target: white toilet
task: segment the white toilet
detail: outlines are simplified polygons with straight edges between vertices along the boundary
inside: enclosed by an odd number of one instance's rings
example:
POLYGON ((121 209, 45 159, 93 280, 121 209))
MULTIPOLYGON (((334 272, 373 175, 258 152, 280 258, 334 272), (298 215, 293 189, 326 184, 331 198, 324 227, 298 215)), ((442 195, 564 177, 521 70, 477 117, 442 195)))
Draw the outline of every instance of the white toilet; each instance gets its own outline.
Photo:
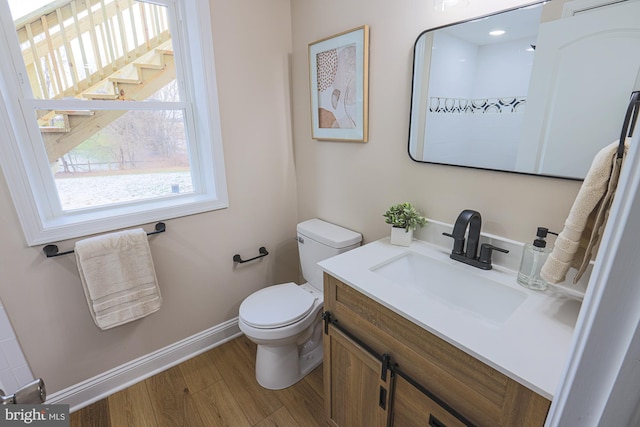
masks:
POLYGON ((286 388, 296 383, 322 362, 322 323, 321 318, 323 303, 323 273, 317 263, 323 260, 359 246, 363 237, 358 233, 315 218, 298 224, 297 229, 297 237, 303 276, 308 282, 298 286, 293 282, 275 285, 257 291, 246 298, 242 303, 239 310, 239 328, 250 340, 257 344, 256 369, 256 379, 261 386, 274 390, 286 388))

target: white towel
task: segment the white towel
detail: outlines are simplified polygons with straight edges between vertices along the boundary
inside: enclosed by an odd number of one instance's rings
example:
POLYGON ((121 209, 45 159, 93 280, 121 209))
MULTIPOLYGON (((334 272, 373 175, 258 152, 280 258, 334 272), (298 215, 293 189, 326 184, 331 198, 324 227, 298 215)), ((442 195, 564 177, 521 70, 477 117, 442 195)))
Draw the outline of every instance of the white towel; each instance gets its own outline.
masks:
MULTIPOLYGON (((566 274, 572 266, 579 270, 573 280, 574 285, 580 279, 592 257, 593 253, 597 253, 598 246, 615 193, 623 160, 617 158, 618 141, 615 141, 598 152, 595 157, 582 185, 566 220, 562 231, 557 238, 553 249, 541 271, 541 277, 549 283, 558 283, 565 280, 566 274)), ((625 143, 625 155, 628 149, 628 139, 625 143)))
POLYGON ((95 237, 79 241, 75 244, 75 251, 79 273, 91 315, 97 326, 104 330, 135 320, 157 311, 160 307, 162 299, 158 285, 146 233, 141 229, 134 229, 95 237))

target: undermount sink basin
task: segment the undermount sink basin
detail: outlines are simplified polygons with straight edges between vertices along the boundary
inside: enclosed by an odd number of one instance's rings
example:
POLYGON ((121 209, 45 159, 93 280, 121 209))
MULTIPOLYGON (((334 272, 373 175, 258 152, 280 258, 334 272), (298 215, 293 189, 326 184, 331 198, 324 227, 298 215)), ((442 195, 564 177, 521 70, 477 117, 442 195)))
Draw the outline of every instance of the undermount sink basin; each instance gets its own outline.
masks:
POLYGON ((431 297, 434 297, 450 306, 470 312, 485 319, 503 324, 527 297, 526 293, 486 278, 481 277, 481 274, 475 274, 465 271, 468 267, 458 268, 433 258, 413 252, 408 252, 398 257, 371 268, 372 271, 392 281, 398 286, 417 291, 431 297))

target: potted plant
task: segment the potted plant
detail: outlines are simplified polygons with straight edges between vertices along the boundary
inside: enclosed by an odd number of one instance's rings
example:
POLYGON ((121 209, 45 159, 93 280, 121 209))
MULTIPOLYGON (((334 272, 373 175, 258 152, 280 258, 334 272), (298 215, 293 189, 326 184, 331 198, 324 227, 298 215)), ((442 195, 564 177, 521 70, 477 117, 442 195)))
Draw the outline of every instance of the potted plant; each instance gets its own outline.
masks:
POLYGON ((412 239, 414 230, 425 225, 427 221, 410 203, 406 202, 393 205, 384 213, 385 222, 392 225, 391 239, 390 243, 395 245, 406 246, 410 246, 412 239))

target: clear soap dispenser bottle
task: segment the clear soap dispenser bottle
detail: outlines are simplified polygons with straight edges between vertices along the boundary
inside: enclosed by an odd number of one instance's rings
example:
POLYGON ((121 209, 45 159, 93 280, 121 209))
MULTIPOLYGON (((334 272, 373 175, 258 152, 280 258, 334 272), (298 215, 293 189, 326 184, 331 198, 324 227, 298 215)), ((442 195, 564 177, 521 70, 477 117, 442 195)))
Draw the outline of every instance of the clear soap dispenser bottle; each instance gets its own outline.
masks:
POLYGON ((533 243, 526 243, 524 247, 521 263, 517 278, 519 284, 530 289, 543 291, 547 289, 547 282, 540 277, 540 272, 551 250, 547 246, 546 238, 548 233, 556 234, 543 227, 538 227, 536 237, 533 243))

